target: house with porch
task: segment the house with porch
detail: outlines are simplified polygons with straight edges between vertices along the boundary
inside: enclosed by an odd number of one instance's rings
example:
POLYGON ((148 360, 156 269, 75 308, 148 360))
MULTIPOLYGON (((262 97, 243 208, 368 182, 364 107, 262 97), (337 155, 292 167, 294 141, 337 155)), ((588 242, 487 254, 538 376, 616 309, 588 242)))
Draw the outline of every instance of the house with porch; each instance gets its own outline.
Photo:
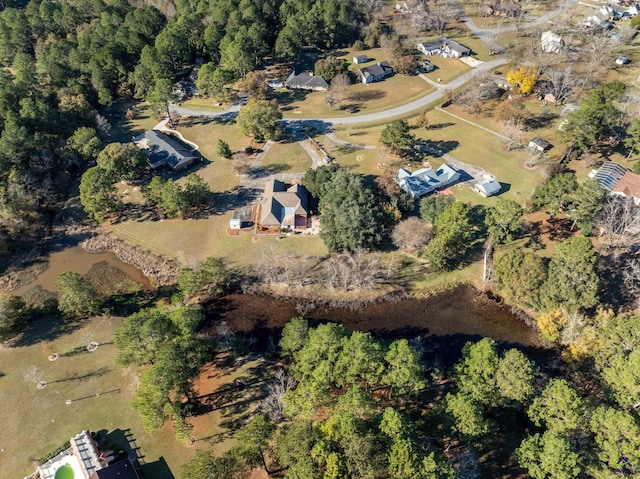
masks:
POLYGON ((259 207, 259 222, 258 226, 264 229, 306 229, 308 226, 308 193, 305 187, 299 184, 287 184, 276 179, 272 179, 266 183, 264 192, 259 207))
POLYGON ((197 158, 193 151, 175 137, 158 130, 153 129, 134 139, 134 143, 143 151, 151 168, 156 169, 165 166, 169 166, 172 170, 177 171, 185 168, 195 162, 197 158))
POLYGON ((390 64, 386 61, 383 61, 371 66, 360 69, 360 74, 362 83, 367 84, 384 80, 387 77, 393 75, 394 71, 390 64))
POLYGON ((455 183, 460 179, 460 173, 447 164, 443 164, 437 171, 432 168, 422 168, 412 173, 406 169, 401 168, 396 175, 395 181, 402 189, 414 199, 418 199, 432 192, 442 189, 455 183))

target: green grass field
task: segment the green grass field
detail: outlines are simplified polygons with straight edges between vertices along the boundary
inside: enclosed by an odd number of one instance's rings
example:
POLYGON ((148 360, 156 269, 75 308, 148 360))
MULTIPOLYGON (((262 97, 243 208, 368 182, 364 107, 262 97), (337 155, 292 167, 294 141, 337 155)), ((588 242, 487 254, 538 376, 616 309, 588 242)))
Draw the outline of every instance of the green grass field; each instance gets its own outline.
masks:
MULTIPOLYGON (((34 471, 32 459, 44 456, 84 429, 108 433, 109 440, 127 451, 131 450, 124 436, 125 431, 132 433, 142 458, 143 470, 149 478, 160 479, 180 478, 180 466, 193 457, 197 448, 206 448, 221 452, 230 447, 229 434, 257 403, 251 400, 244 404, 238 398, 219 396, 215 411, 193 418, 196 447, 190 448, 174 438, 171 424, 166 424, 154 436, 145 433, 138 415, 130 407, 135 388, 135 376, 129 369, 123 369, 115 363, 117 352, 111 341, 113 331, 120 323, 121 319, 112 317, 96 317, 82 322, 64 322, 59 319, 45 318, 35 323, 33 329, 17 347, 0 347, 0 392, 5 404, 0 410, 3 434, 0 438, 0 456, 2 460, 3 477, 12 478, 24 477, 34 471), (23 379, 23 372, 32 365, 38 366, 47 385, 43 390, 23 379), (89 339, 101 343, 96 352, 87 352, 86 345, 89 339), (55 361, 49 361, 48 356, 56 352, 60 357, 55 361), (73 400, 68 406, 64 398, 73 400)), ((253 379, 263 376, 266 371, 262 364, 254 361, 234 366, 226 366, 224 372, 211 366, 198 383, 198 390, 203 394, 215 395, 240 375, 253 379), (214 373, 218 376, 215 380, 207 379, 214 373)), ((250 399, 256 395, 256 389, 252 388, 243 399, 250 399)))
POLYGON ((308 155, 300 145, 296 142, 287 143, 285 142, 278 142, 273 145, 263 158, 263 167, 271 173, 298 173, 307 171, 311 166, 311 160, 308 155))

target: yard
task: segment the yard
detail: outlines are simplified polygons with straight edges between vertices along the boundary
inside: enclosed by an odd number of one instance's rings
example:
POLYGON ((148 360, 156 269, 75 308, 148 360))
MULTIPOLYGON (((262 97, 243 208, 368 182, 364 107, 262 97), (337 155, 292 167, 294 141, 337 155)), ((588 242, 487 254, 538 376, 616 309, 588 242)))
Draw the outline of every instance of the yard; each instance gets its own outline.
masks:
POLYGON ((113 331, 120 323, 120 318, 102 316, 79 322, 70 322, 55 318, 46 318, 36 322, 23 339, 14 347, 3 346, 0 350, 0 393, 5 401, 0 411, 3 433, 0 442, 3 477, 12 478, 24 477, 34 471, 32 461, 54 450, 83 429, 103 432, 111 442, 128 452, 137 447, 147 477, 157 479, 179 478, 180 466, 194 456, 197 448, 212 448, 220 453, 230 446, 229 434, 255 405, 255 401, 242 402, 258 394, 255 387, 248 388, 243 398, 224 393, 235 378, 242 375, 248 384, 263 377, 266 369, 257 361, 226 365, 223 373, 213 363, 206 368, 197 385, 202 395, 209 395, 205 399, 216 405, 208 414, 194 418, 194 436, 197 440, 196 447, 190 448, 174 438, 172 427, 169 423, 154 435, 145 434, 139 417, 130 407, 136 383, 135 374, 115 364, 117 352, 111 341, 113 331), (23 379, 23 372, 33 364, 40 369, 47 386, 42 390, 23 379), (101 344, 95 352, 88 352, 86 346, 90 340, 101 344), (53 352, 59 355, 57 360, 49 362, 48 358, 53 352))
POLYGON ((264 156, 262 163, 263 167, 272 174, 283 173, 299 173, 306 172, 311 166, 311 159, 304 149, 296 142, 276 142, 264 156))

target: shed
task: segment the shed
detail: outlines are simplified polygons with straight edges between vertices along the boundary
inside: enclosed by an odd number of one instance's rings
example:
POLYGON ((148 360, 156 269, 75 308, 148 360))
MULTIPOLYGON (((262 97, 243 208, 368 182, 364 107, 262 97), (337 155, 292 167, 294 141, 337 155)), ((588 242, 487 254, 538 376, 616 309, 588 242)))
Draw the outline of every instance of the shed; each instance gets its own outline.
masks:
POLYGON ((630 62, 629 58, 625 56, 619 56, 615 61, 616 64, 621 66, 626 64, 630 62))
POLYGON ((233 215, 229 223, 229 228, 233 230, 238 230, 248 226, 251 224, 252 205, 249 205, 244 207, 235 209, 233 215))
POLYGON ((490 175, 484 175, 482 180, 477 183, 473 186, 473 190, 480 194, 482 196, 486 198, 492 196, 496 194, 501 190, 501 186, 498 180, 494 176, 490 175))
POLYGON ((533 137, 528 144, 528 147, 531 148, 535 149, 541 152, 547 151, 547 150, 551 149, 553 145, 539 137, 533 137))
POLYGON ((546 31, 541 34, 541 47, 543 52, 548 53, 557 53, 564 49, 565 43, 561 36, 556 33, 552 31, 546 31))
POLYGON ((366 63, 369 60, 368 55, 364 54, 364 55, 353 56, 353 63, 358 64, 366 63))

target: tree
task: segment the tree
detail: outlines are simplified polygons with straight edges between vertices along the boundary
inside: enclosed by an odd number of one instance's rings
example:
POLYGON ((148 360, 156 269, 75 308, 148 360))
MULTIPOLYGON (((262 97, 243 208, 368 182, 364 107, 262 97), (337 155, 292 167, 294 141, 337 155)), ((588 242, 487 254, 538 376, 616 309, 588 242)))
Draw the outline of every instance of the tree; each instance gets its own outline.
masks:
POLYGON ((44 374, 36 365, 32 365, 24 371, 23 376, 26 381, 35 383, 39 389, 43 389, 48 384, 43 380, 44 374))
POLYGON ((453 418, 453 430, 459 434, 464 439, 476 440, 480 439, 490 433, 495 426, 488 420, 484 416, 484 411, 482 405, 471 397, 463 393, 453 394, 448 393, 445 398, 446 412, 453 418))
POLYGON ((279 369, 276 374, 273 380, 267 387, 267 397, 262 401, 261 408, 264 413, 272 423, 276 424, 282 420, 284 414, 285 406, 284 399, 288 391, 292 390, 297 384, 293 377, 286 375, 283 369, 279 369))
POLYGON ((539 73, 538 68, 534 66, 526 67, 527 66, 522 66, 515 70, 510 70, 507 74, 507 80, 510 85, 515 88, 521 93, 525 95, 531 93, 537 81, 539 73))
POLYGON ((110 143, 104 147, 97 157, 97 166, 106 172, 113 182, 124 180, 128 181, 140 176, 143 173, 147 166, 146 158, 141 149, 132 143, 110 143))
POLYGON ((82 176, 80 184, 80 201, 86 213, 98 221, 103 221, 107 215, 120 209, 122 205, 116 189, 111 180, 109 173, 100 167, 96 166, 87 170, 82 176))
POLYGON ((185 296, 193 296, 204 289, 205 294, 209 294, 213 293, 220 294, 225 291, 228 274, 228 270, 223 260, 219 258, 209 257, 196 269, 188 268, 183 268, 180 273, 177 280, 178 286, 185 296))
POLYGON ((528 359, 522 352, 516 349, 508 349, 500 360, 495 376, 496 385, 500 395, 508 400, 515 401, 522 404, 529 400, 535 392, 534 383, 537 370, 533 362, 528 359))
POLYGON ((348 75, 343 73, 340 73, 333 78, 330 83, 330 88, 329 90, 337 102, 341 102, 343 100, 347 98, 348 93, 348 89, 351 84, 351 81, 348 75))
POLYGON ((547 280, 541 289, 541 296, 548 309, 560 304, 570 312, 594 307, 598 302, 599 278, 596 271, 597 254, 590 239, 580 236, 570 238, 559 244, 550 261, 547 280))
POLYGON ((635 153, 637 153, 640 146, 640 117, 636 117, 631 123, 626 130, 626 136, 624 142, 625 147, 630 151, 628 157, 631 157, 635 153))
POLYGON ((490 338, 484 338, 476 343, 467 342, 463 348, 462 353, 462 358, 454 367, 454 372, 456 379, 456 383, 461 394, 465 395, 481 404, 489 405, 493 404, 497 401, 498 397, 496 385, 496 376, 500 360, 498 355, 496 342, 490 338))
POLYGON ((524 252, 520 249, 515 249, 507 252, 497 260, 494 266, 494 271, 502 297, 509 303, 536 309, 540 304, 540 289, 547 278, 547 268, 543 258, 531 252, 524 252))
POLYGON ((521 124, 527 121, 529 115, 523 102, 520 97, 513 97, 499 103, 494 110, 494 119, 497 121, 502 122, 505 126, 521 124))
POLYGON ((384 360, 384 351, 378 340, 372 337, 370 333, 354 331, 348 336, 342 338, 342 348, 335 364, 334 371, 334 383, 339 386, 363 384, 370 385, 375 385, 379 384, 384 372, 385 367, 384 360))
POLYGON ((537 434, 525 438, 516 453, 520 466, 526 469, 533 479, 573 479, 579 477, 578 455, 573 449, 570 442, 562 436, 547 430, 543 435, 537 434))
POLYGON ((432 228, 426 221, 416 217, 411 217, 402 221, 395 226, 392 233, 392 241, 398 248, 408 250, 415 250, 427 244, 431 236, 432 228))
POLYGON ((232 73, 218 66, 212 62, 208 62, 201 67, 198 73, 198 77, 196 83, 200 95, 207 97, 214 97, 224 101, 227 99, 227 85, 232 82, 233 78, 232 73))
POLYGON ((239 91, 259 100, 266 100, 268 96, 269 90, 265 73, 261 71, 252 71, 247 73, 245 77, 238 81, 237 86, 239 91))
POLYGON ((418 118, 416 120, 416 126, 421 129, 428 129, 429 126, 428 111, 427 109, 423 110, 418 114, 418 118))
POLYGON ((597 225, 600 229, 602 233, 602 241, 605 247, 612 249, 615 254, 621 249, 625 249, 640 242, 640 206, 635 204, 633 198, 627 198, 614 195, 609 195, 606 199, 604 205, 597 218, 597 225))
POLYGON ((434 224, 436 219, 444 210, 448 206, 456 201, 452 196, 444 195, 431 195, 424 198, 420 201, 420 216, 429 223, 434 224))
POLYGON ((260 100, 250 99, 240 112, 237 119, 237 124, 243 134, 254 137, 260 141, 280 138, 281 130, 279 122, 283 115, 278 111, 277 105, 264 100, 260 100))
POLYGON ((411 151, 416 140, 414 135, 410 133, 410 128, 408 124, 405 120, 393 120, 392 122, 388 123, 382 131, 380 141, 395 154, 404 155, 411 151))
POLYGON ((563 379, 551 379, 540 395, 534 399, 527 412, 531 420, 538 426, 545 425, 550 433, 563 434, 579 431, 585 426, 585 408, 584 401, 573 388, 563 379))
POLYGON ((470 245, 471 240, 473 236, 473 228, 471 223, 469 209, 467 205, 461 202, 455 202, 444 208, 443 212, 436 218, 434 226, 435 236, 426 247, 425 254, 429 261, 430 266, 436 270, 446 269, 452 267, 464 253, 470 245))
POLYGON ((523 209, 518 203, 512 200, 504 199, 498 199, 495 204, 486 209, 485 223, 488 228, 489 236, 497 243, 510 243, 513 239, 513 235, 517 234, 524 224, 522 219, 523 209))
POLYGON ((209 451, 198 449, 194 458, 182 466, 181 471, 181 478, 186 479, 233 479, 238 469, 237 459, 231 454, 226 454, 221 457, 217 458, 209 451))
POLYGON ((634 415, 628 412, 604 406, 600 406, 592 413, 590 423, 591 428, 597 448, 596 454, 601 464, 610 470, 623 469, 629 464, 634 465, 640 463, 640 428, 634 415), (627 458, 627 463, 621 464, 621 457, 627 458))
POLYGON ((234 436, 236 443, 233 447, 233 452, 245 462, 249 466, 253 466, 262 465, 267 473, 269 472, 264 455, 275 428, 263 415, 257 415, 245 426, 237 431, 234 436))
POLYGON ((348 69, 348 64, 345 60, 329 54, 326 58, 317 60, 314 66, 314 73, 323 77, 327 83, 331 83, 333 79, 339 75, 347 73, 348 69))
POLYGON ((574 173, 561 173, 553 176, 545 183, 536 187, 532 196, 532 204, 535 209, 545 208, 550 214, 554 215, 564 211, 571 201, 574 193, 578 188, 578 184, 574 173))
POLYGON ((589 234, 592 230, 593 224, 603 208, 607 191, 599 184, 597 180, 589 179, 580 185, 575 192, 574 207, 570 212, 570 216, 573 220, 572 229, 578 224, 585 235, 589 234))
POLYGON ((57 278, 55 284, 56 288, 60 291, 60 296, 58 302, 58 307, 61 312, 68 316, 82 316, 96 314, 101 309, 101 302, 95 289, 91 283, 83 278, 77 273, 68 271, 60 274, 57 278))
POLYGON ((421 388, 425 386, 424 369, 420 362, 420 356, 418 352, 410 346, 406 339, 400 339, 392 342, 387 353, 385 355, 385 360, 387 364, 387 370, 382 380, 383 384, 390 386, 389 393, 390 397, 394 390, 403 395, 421 388))
POLYGON ((21 297, 6 293, 0 293, 0 341, 3 341, 18 333, 26 323, 27 319, 27 312, 25 303, 21 297))
POLYGON ((72 152, 80 157, 84 161, 92 160, 95 159, 100 151, 101 143, 94 128, 86 127, 79 127, 74 132, 72 136, 68 138, 65 147, 66 150, 72 152))
POLYGON ((381 223, 381 214, 372 191, 364 183, 362 177, 342 168, 338 168, 321 188, 319 207, 321 215, 321 237, 331 251, 349 250, 353 251, 359 248, 368 248, 376 246, 382 240, 381 223))
POLYGON ((171 116, 170 105, 172 103, 178 101, 178 97, 176 93, 174 93, 173 82, 167 78, 158 78, 155 82, 149 89, 146 96, 146 101, 158 112, 165 112, 169 121, 169 125, 173 125, 173 120, 171 116))
POLYGON ((309 330, 309 326, 307 320, 301 317, 296 317, 287 322, 282 331, 282 336, 279 344, 282 351, 282 355, 286 357, 291 357, 298 351, 303 348, 308 338, 309 330))

